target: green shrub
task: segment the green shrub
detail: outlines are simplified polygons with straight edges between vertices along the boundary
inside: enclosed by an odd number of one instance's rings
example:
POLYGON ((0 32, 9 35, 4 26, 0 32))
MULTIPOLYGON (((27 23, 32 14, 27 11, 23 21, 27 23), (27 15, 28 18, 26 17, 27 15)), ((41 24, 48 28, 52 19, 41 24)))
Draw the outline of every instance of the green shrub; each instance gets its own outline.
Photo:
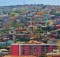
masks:
POLYGON ((5 47, 1 46, 0 45, 0 49, 3 49, 5 47))
POLYGON ((59 29, 58 34, 60 34, 60 30, 59 29))
POLYGON ((41 55, 38 57, 45 57, 45 55, 41 55))

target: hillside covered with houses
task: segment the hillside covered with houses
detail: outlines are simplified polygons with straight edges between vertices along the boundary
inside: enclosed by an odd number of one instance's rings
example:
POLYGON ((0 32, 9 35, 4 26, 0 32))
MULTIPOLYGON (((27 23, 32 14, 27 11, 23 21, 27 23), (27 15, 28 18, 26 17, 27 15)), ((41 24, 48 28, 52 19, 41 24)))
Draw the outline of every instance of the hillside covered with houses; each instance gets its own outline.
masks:
POLYGON ((0 42, 5 42, 10 41, 18 43, 18 42, 21 43, 19 42, 30 43, 35 43, 36 40, 36 43, 41 43, 39 44, 45 43, 43 44, 48 43, 56 44, 54 43, 56 43, 59 38, 60 40, 60 6, 56 5, 58 6, 52 5, 47 5, 39 4, 41 5, 37 4, 39 5, 24 5, 10 6, 1 6, 0 9, 0 42), (52 42, 50 42, 51 39, 52 42))

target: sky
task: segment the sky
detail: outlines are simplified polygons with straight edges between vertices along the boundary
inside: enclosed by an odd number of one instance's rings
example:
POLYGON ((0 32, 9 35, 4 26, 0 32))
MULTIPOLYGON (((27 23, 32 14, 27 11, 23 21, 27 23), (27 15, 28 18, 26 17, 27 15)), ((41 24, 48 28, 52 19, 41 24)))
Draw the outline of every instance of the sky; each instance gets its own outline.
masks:
POLYGON ((47 5, 45 4, 52 5, 60 5, 60 0, 0 0, 0 6, 8 6, 13 5, 17 5, 30 4, 44 4, 47 5))

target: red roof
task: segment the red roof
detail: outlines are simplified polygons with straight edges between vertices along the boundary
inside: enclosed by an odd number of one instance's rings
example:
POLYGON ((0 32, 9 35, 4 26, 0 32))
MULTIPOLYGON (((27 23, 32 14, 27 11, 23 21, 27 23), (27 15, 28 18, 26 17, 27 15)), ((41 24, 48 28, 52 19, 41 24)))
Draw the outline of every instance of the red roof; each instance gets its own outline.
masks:
POLYGON ((59 29, 60 29, 60 25, 56 25, 56 28, 59 29))

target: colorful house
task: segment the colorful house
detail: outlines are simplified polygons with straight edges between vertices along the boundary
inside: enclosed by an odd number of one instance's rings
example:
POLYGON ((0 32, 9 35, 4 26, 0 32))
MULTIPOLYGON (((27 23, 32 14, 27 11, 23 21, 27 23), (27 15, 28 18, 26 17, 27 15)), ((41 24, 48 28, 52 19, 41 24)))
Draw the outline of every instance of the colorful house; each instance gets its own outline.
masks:
POLYGON ((56 49, 53 47, 57 47, 57 45, 55 44, 12 44, 11 47, 11 55, 20 55, 18 56, 25 55, 31 55, 40 56, 40 55, 48 53, 48 52, 52 52, 54 50, 52 49, 56 49), (43 50, 43 48, 44 48, 44 49, 43 50))

